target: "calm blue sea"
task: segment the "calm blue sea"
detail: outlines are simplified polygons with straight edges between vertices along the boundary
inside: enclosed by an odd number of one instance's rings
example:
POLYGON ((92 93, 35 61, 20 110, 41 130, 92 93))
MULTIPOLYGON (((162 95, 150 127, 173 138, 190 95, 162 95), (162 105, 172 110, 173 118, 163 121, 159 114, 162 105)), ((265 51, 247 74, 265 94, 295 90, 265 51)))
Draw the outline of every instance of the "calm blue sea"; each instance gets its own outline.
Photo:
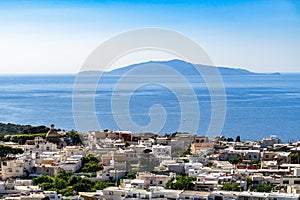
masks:
MULTIPOLYGON (((226 119, 222 134, 228 137, 235 137, 239 134, 243 140, 256 140, 272 135, 276 135, 285 141, 291 140, 294 141, 300 139, 300 74, 283 74, 279 75, 261 75, 223 76, 224 85, 226 90, 227 106, 226 119)), ((75 76, 73 75, 60 75, 10 76, 0 76, 0 122, 9 123, 40 125, 49 125, 53 123, 58 127, 64 129, 76 129, 73 118, 72 109, 72 94, 75 76)), ((137 89, 131 97, 130 104, 130 112, 134 121, 139 125, 144 126, 148 124, 150 119, 147 113, 150 106, 154 104, 162 104, 166 109, 168 116, 165 126, 160 133, 170 133, 177 131, 180 120, 180 108, 177 96, 166 88, 155 86, 145 86, 137 89)), ((98 88, 95 99, 96 112, 102 128, 115 129, 119 129, 111 113, 111 97, 116 77, 107 77, 105 81, 98 88)), ((207 89, 204 84, 197 84, 193 77, 188 78, 195 89, 199 103, 201 114, 200 127, 197 134, 205 134, 207 130, 210 119, 210 97, 207 89)), ((119 95, 128 92, 125 86, 123 91, 119 91, 119 95)))

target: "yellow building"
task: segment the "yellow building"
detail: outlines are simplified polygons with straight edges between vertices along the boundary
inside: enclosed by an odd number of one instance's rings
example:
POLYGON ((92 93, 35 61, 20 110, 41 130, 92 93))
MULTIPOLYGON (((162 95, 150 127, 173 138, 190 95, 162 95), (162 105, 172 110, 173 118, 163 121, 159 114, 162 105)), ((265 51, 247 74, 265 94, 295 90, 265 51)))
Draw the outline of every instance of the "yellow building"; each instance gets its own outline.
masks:
POLYGON ((8 178, 13 177, 19 177, 23 175, 24 173, 24 165, 25 165, 23 160, 7 160, 9 161, 4 161, 1 163, 2 175, 2 179, 5 180, 8 178))

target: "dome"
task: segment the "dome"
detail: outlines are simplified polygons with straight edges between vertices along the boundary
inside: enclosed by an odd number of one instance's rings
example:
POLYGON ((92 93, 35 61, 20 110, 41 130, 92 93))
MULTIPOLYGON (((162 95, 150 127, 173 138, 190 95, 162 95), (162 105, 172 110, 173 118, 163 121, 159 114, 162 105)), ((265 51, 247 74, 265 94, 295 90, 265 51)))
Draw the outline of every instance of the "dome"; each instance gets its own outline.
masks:
POLYGON ((50 127, 50 129, 46 135, 46 141, 53 142, 57 142, 61 139, 59 139, 59 135, 55 129, 54 130, 54 126, 53 123, 50 127))

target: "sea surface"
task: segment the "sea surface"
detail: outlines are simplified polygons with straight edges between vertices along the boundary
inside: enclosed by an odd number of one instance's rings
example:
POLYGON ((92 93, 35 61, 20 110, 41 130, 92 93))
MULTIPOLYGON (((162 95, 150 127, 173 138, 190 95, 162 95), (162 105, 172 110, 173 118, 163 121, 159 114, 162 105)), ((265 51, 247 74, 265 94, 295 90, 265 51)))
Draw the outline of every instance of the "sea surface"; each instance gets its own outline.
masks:
MULTIPOLYGON (((225 123, 221 134, 227 137, 235 137, 240 134, 242 140, 257 140, 272 135, 276 135, 284 141, 295 141, 300 140, 300 74, 283 74, 279 75, 247 75, 235 76, 227 75, 222 77, 226 93, 226 114, 225 123)), ((59 128, 68 130, 77 129, 74 122, 72 108, 72 97, 74 85, 75 75, 4 75, 0 77, 0 122, 7 123, 38 125, 49 125, 53 123, 59 128)), ((111 102, 112 94, 117 95, 131 95, 130 102, 129 111, 134 122, 140 126, 145 126, 151 122, 148 112, 151 105, 158 104, 162 105, 165 109, 167 115, 166 124, 160 131, 161 134, 177 132, 181 117, 180 103, 178 101, 178 94, 174 93, 170 89, 157 84, 143 85, 134 91, 129 91, 125 83, 123 90, 113 91, 118 78, 116 77, 106 77, 99 85, 95 94, 95 108, 98 119, 101 124, 101 128, 114 130, 122 129, 115 120, 111 108, 112 104, 111 102)), ((205 135, 209 125, 211 116, 211 101, 210 94, 206 86, 203 82, 199 82, 197 77, 190 76, 188 79, 194 89, 200 110, 200 124, 197 134, 201 135, 205 135)), ((170 78, 170 83, 176 86, 176 79, 170 78)), ((119 111, 120 119, 122 119, 122 111, 119 111)), ((184 92, 184 87, 180 89, 184 92)))

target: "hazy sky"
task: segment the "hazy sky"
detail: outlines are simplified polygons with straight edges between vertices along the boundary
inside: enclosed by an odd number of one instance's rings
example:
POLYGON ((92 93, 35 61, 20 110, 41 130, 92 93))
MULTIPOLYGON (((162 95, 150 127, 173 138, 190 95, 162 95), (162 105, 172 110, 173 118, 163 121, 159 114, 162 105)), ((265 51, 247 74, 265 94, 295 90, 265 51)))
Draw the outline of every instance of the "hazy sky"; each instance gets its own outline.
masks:
POLYGON ((226 1, 189 1, 185 0, 179 1, 174 0, 170 1, 71 1, 60 1, 0 1, 0 68, 2 74, 29 73, 75 73, 79 71, 81 65, 94 48, 111 37, 122 32, 138 28, 149 27, 157 27, 170 29, 180 32, 193 39, 204 48, 216 65, 244 68, 259 72, 300 72, 300 1, 281 0, 257 1, 238 0, 226 1))

